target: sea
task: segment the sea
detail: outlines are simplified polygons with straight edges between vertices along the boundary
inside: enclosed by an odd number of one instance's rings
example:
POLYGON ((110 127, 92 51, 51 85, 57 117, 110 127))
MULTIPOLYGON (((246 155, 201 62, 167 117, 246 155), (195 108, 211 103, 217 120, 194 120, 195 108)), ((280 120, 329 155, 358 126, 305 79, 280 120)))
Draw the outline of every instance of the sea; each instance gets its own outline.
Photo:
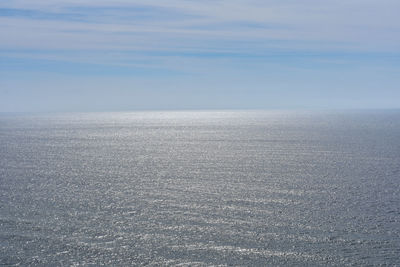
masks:
POLYGON ((347 110, 343 111, 151 111, 95 113, 38 113, 0 114, 0 265, 9 266, 383 266, 400 266, 400 110, 347 110))

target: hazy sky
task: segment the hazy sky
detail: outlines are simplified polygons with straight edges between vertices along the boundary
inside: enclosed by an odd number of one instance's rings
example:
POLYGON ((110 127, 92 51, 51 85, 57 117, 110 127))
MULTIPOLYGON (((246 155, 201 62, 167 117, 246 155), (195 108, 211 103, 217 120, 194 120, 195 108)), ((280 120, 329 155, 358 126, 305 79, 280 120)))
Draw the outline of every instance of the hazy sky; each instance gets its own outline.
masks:
POLYGON ((400 0, 394 0, 212 0, 112 0, 8 0, 0 2, 0 111, 101 111, 151 109, 217 109, 250 108, 258 109, 333 108, 400 108, 400 0))

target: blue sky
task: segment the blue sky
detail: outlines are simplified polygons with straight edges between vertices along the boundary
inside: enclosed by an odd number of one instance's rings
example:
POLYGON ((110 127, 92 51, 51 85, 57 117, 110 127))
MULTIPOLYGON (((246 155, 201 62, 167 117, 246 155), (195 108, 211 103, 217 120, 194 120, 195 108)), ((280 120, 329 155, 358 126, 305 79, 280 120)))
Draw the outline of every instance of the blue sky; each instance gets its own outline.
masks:
POLYGON ((96 0, 9 0, 0 2, 0 112, 31 111, 103 111, 159 109, 299 109, 400 108, 400 20, 398 16, 400 0, 306 0, 302 1, 234 0, 195 1, 191 0, 118 0, 112 1, 96 0))

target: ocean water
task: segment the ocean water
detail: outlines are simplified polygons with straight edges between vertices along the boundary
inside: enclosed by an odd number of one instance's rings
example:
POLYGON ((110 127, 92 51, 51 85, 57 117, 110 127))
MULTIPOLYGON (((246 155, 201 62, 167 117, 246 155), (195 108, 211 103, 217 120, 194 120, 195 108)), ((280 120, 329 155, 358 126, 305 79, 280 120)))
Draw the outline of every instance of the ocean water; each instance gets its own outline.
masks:
POLYGON ((128 266, 133 265, 162 266, 174 265, 185 266, 254 266, 277 265, 315 266, 372 265, 400 265, 400 111, 285 112, 281 111, 184 111, 176 112, 89 113, 75 114, 0 114, 0 265, 37 265, 128 266))

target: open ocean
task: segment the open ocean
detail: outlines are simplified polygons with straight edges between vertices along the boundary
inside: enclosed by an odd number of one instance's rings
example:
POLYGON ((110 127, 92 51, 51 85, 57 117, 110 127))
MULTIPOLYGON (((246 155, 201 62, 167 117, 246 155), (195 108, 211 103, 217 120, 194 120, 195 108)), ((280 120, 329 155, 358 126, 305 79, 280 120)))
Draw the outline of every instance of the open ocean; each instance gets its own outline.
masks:
POLYGON ((0 265, 34 265, 49 266, 68 265, 99 266, 161 265, 200 266, 218 265, 227 266, 301 265, 308 266, 379 265, 400 266, 400 111, 285 112, 281 111, 184 111, 173 112, 89 113, 53 114, 0 114, 0 265))

